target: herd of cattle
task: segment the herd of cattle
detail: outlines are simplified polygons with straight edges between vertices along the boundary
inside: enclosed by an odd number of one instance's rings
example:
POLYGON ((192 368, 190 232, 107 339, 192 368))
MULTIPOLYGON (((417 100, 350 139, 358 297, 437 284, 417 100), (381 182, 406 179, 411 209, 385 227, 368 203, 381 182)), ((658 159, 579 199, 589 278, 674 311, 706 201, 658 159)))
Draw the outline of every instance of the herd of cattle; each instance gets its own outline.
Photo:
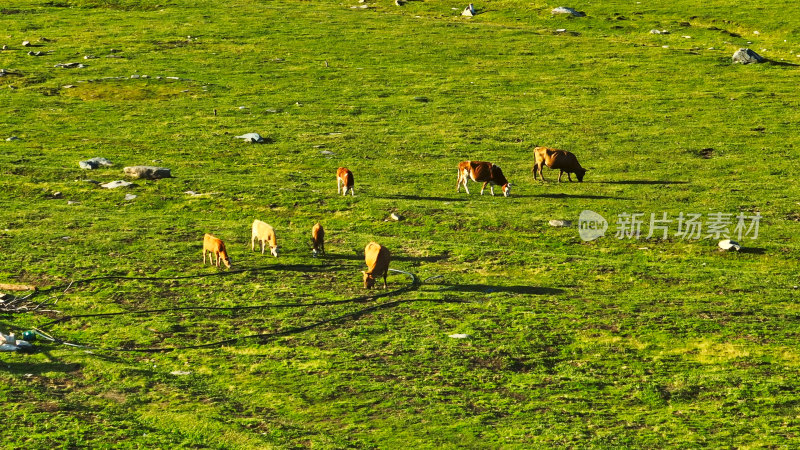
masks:
MULTIPOLYGON (((458 166, 457 193, 463 185, 468 195, 467 181, 482 182, 481 196, 488 183, 492 196, 494 185, 501 186, 504 196, 509 196, 511 185, 497 165, 483 161, 462 161, 458 166)), ((563 174, 567 173, 569 181, 572 181, 570 174, 574 172, 581 183, 587 170, 582 168, 574 154, 567 151, 537 146, 534 150, 535 162, 532 171, 535 180, 537 173, 544 182, 542 170, 543 166, 560 170, 558 181, 560 182, 563 174)), ((373 288, 376 277, 383 276, 384 288, 387 288, 387 277, 390 259, 390 253, 387 248, 375 242, 370 242, 365 248, 365 261, 369 270, 362 271, 364 288, 373 288)), ((272 226, 256 218, 252 224, 251 251, 255 251, 255 242, 259 242, 262 255, 268 245, 272 256, 278 257, 278 249, 275 231, 272 226)), ((221 261, 227 268, 231 268, 231 259, 222 240, 210 234, 205 234, 203 246, 203 265, 206 261, 206 253, 209 253, 210 263, 219 267, 221 261)), ((348 190, 354 197, 354 176, 348 168, 340 167, 337 171, 337 193, 347 196, 348 190)), ((317 222, 312 228, 312 255, 324 254, 324 228, 317 222)))

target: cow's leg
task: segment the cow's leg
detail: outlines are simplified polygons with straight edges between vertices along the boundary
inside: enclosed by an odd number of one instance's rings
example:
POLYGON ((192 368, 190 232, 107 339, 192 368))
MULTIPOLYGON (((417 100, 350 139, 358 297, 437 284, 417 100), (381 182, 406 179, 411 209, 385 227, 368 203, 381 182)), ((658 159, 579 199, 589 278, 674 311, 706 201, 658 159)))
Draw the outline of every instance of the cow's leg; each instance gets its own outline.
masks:
POLYGON ((490 188, 491 195, 493 196, 495 195, 493 191, 493 183, 490 182, 489 186, 490 188))
POLYGON ((341 178, 337 177, 337 194, 341 193, 341 187, 342 183, 341 182, 341 178))
POLYGON ((204 247, 203 252, 203 265, 205 265, 206 261, 206 250, 204 247))
POLYGON ((384 289, 386 289, 388 288, 387 281, 388 269, 383 273, 384 283, 384 289))
POLYGON ((537 178, 537 171, 538 165, 536 164, 534 164, 532 170, 532 174, 535 181, 537 178))
POLYGON ((559 184, 561 181, 562 176, 564 172, 562 171, 564 170, 560 170, 559 176, 558 179, 559 184))
POLYGON ((261 252, 262 254, 263 255, 265 251, 265 241, 262 239, 260 239, 261 252))
POLYGON ((485 188, 488 183, 489 182, 484 182, 482 186, 480 194, 483 195, 485 188))
POLYGON ((350 187, 350 190, 351 196, 355 197, 354 196, 354 187, 350 187))
POLYGON ((572 182, 571 177, 571 176, 570 172, 567 172, 568 178, 569 181, 572 182))

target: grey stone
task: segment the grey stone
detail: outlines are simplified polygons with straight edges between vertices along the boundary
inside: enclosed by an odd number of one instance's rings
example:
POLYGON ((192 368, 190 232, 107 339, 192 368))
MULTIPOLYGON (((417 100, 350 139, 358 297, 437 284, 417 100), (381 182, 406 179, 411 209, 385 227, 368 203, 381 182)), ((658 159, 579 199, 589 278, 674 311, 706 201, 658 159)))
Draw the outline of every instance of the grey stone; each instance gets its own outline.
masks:
POLYGON ((79 161, 80 168, 89 170, 98 168, 101 166, 114 166, 108 159, 101 157, 96 157, 88 160, 83 161, 79 161))
POLYGON ((732 57, 733 64, 734 63, 748 64, 753 63, 761 63, 765 61, 765 59, 752 50, 748 48, 741 48, 736 51, 732 57))
POLYGON ((171 178, 171 169, 153 166, 131 166, 129 167, 124 167, 123 171, 128 176, 137 179, 152 179, 171 178))
POLYGON ((555 227, 570 227, 572 224, 572 222, 568 220, 558 220, 554 219, 549 221, 549 225, 555 227))

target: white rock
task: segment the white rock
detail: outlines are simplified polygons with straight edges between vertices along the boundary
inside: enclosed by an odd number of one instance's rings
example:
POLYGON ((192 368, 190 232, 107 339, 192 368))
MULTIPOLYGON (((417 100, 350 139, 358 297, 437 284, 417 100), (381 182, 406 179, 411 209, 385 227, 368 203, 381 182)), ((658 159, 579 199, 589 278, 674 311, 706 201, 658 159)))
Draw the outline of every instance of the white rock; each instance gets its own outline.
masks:
POLYGON ((109 189, 114 189, 122 187, 127 187, 132 185, 133 183, 128 182, 123 180, 117 180, 108 183, 102 184, 101 183, 101 187, 109 189))
POLYGON ((130 194, 126 194, 124 198, 127 201, 132 200, 138 197, 136 196, 138 195, 130 194))
POLYGON ((577 17, 584 17, 586 13, 580 12, 572 8, 561 6, 555 8, 550 12, 553 14, 568 14, 577 17))
POLYGON ((738 251, 742 248, 741 247, 738 242, 730 240, 723 240, 718 243, 718 245, 721 250, 728 251, 738 251))
POLYGON ((178 370, 170 372, 171 375, 182 376, 189 375, 193 372, 187 371, 181 371, 178 370))
POLYGON ((394 213, 393 213, 389 216, 392 220, 396 221, 400 221, 401 219, 401 217, 394 213))
POLYGON ((247 133, 239 136, 235 136, 235 138, 243 139, 248 142, 253 143, 262 143, 266 140, 257 133, 247 133))
POLYGON ((468 334, 450 334, 452 335, 448 335, 448 337, 456 339, 464 339, 470 337, 470 335, 468 334))

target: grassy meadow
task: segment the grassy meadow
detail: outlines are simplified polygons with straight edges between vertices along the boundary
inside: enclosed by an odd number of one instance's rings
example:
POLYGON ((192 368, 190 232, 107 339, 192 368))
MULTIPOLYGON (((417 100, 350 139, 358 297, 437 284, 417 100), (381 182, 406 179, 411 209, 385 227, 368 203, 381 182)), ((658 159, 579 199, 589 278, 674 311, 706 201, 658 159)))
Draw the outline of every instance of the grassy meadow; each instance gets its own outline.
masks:
POLYGON ((28 300, 40 311, 0 314, 0 333, 38 329, 59 341, 37 340, 35 353, 0 353, 0 394, 6 424, 0 432, 2 448, 666 448, 794 448, 800 443, 800 335, 798 331, 800 190, 797 186, 800 110, 800 24, 791 1, 616 1, 563 4, 513 0, 476 2, 477 16, 461 17, 466 1, 412 0, 396 7, 393 0, 55 0, 5 0, 0 9, 0 106, 0 283, 27 284, 41 289, 28 300), (760 216, 758 235, 743 236, 741 252, 719 252, 719 236, 677 236, 679 214, 723 214, 760 216), (479 195, 480 184, 469 182, 470 195, 456 192, 456 165, 466 159, 494 161, 512 182, 511 197, 479 195), (572 151, 588 171, 583 183, 557 182, 558 172, 544 169, 546 183, 532 179, 533 149, 537 144, 572 151), (373 239, 392 250, 392 267, 415 275, 390 272, 388 290, 363 289, 364 246, 373 239), (124 179, 123 166, 152 165, 170 168, 174 177, 109 191, 96 184, 124 179), (202 234, 211 233, 225 240, 233 260, 232 271, 202 265, 202 234), (279 258, 250 251, 250 225, 256 217, 276 227, 279 258), (609 222, 605 237, 582 241, 577 219, 583 210, 596 211, 609 222), (355 175, 355 197, 336 196, 335 170, 346 165, 355 175), (317 220, 326 228, 326 256, 312 259, 309 230, 317 220), (741 47, 749 47, 769 60, 756 65, 731 64, 731 55, 741 47), (625 214, 642 214, 642 235, 617 237, 625 214), (647 237, 651 214, 669 217, 667 239, 647 237), (105 156, 114 166, 84 171, 78 161, 105 156), (587 13, 579 19, 550 13, 562 4, 587 13), (259 132, 268 142, 252 145, 234 136, 259 132), (551 227, 550 219, 571 220, 571 227, 551 227))

